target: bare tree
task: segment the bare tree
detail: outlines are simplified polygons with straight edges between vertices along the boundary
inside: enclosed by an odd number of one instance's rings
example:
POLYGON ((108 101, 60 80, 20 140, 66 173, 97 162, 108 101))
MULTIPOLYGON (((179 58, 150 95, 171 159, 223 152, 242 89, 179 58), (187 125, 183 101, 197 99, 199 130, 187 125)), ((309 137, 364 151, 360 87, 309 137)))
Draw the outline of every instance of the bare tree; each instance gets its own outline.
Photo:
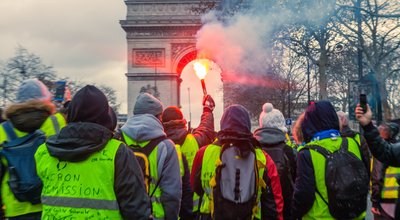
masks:
POLYGON ((52 66, 45 65, 40 57, 35 54, 30 52, 26 49, 19 45, 16 49, 15 55, 9 59, 1 66, 0 82, 0 88, 2 92, 3 100, 3 107, 10 101, 14 101, 16 90, 21 82, 27 79, 32 78, 36 78, 44 82, 48 81, 52 81, 56 79, 55 71, 52 66))
POLYGON ((398 1, 384 0, 354 0, 352 1, 339 1, 340 11, 338 18, 341 25, 336 26, 337 31, 353 46, 360 48, 363 53, 363 58, 365 58, 366 69, 372 72, 377 80, 381 102, 383 108, 385 119, 391 119, 391 112, 388 98, 387 83, 388 76, 392 71, 384 67, 385 63, 391 54, 398 52, 400 45, 400 40, 398 36, 400 32, 400 4, 398 1), (357 27, 356 17, 351 15, 358 11, 361 24, 359 29, 357 27))

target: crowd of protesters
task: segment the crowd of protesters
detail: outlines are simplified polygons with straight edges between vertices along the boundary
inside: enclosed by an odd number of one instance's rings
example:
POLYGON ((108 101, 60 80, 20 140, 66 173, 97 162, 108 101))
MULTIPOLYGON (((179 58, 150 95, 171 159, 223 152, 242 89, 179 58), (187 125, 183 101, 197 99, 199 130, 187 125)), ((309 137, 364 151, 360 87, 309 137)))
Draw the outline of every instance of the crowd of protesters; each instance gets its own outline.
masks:
POLYGON ((23 82, 19 88, 14 102, 1 111, 2 121, 0 126, 1 186, 2 218, 11 220, 62 219, 218 219, 366 219, 367 199, 371 200, 374 219, 400 219, 400 212, 397 179, 400 173, 400 147, 398 141, 399 125, 392 122, 385 122, 376 127, 372 122, 372 113, 368 106, 364 108, 358 106, 354 111, 362 129, 362 134, 351 129, 346 112, 336 112, 331 102, 323 100, 310 103, 289 131, 282 113, 270 103, 260 104, 259 127, 252 130, 250 116, 245 106, 235 104, 226 108, 220 120, 220 131, 215 131, 213 111, 216 105, 210 94, 203 97, 201 121, 197 128, 189 129, 180 108, 176 106, 164 106, 161 101, 148 93, 141 93, 133 105, 133 114, 121 128, 117 128, 117 118, 104 93, 94 86, 88 85, 79 90, 61 109, 56 109, 51 94, 45 85, 37 79, 30 79, 23 82))

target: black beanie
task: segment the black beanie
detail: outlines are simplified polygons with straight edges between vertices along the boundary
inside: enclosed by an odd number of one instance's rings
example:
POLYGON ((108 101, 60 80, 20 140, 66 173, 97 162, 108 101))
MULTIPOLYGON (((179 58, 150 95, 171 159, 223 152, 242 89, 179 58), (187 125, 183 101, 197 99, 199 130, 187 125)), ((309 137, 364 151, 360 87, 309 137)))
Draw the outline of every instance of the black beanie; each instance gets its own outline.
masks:
POLYGON ((115 122, 113 117, 115 117, 113 111, 109 106, 108 101, 104 93, 94 86, 88 85, 78 91, 73 98, 68 108, 67 121, 68 123, 73 122, 89 122, 98 124, 103 126, 107 128, 112 131, 115 129, 115 122))
POLYGON ((178 107, 174 106, 170 106, 165 109, 162 114, 162 120, 164 123, 167 122, 174 120, 181 120, 183 119, 183 115, 181 111, 178 107))

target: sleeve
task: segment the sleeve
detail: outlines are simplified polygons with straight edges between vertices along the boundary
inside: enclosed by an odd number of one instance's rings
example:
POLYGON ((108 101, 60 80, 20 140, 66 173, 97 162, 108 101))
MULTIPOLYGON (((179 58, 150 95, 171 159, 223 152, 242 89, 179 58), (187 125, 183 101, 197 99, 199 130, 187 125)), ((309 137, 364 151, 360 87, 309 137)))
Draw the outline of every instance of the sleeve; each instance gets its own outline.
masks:
POLYGON ((292 218, 300 218, 306 214, 312 207, 315 199, 315 190, 316 188, 315 183, 315 179, 312 161, 311 159, 311 155, 308 149, 304 149, 298 153, 297 162, 297 176, 295 181, 295 185, 293 198, 292 203, 292 218))
POLYGON ((145 189, 143 176, 140 170, 141 170, 140 166, 137 161, 133 153, 123 144, 121 144, 117 152, 115 160, 115 176, 114 189, 120 209, 121 214, 124 219, 144 219, 148 220, 150 215, 151 209, 151 205, 145 189))
POLYGON ((181 206, 180 215, 179 215, 181 220, 187 220, 194 219, 193 214, 193 192, 191 188, 190 181, 190 173, 188 163, 186 157, 182 154, 182 158, 184 169, 184 175, 182 178, 182 199, 181 206))
POLYGON ((191 179, 191 185, 194 192, 200 196, 204 195, 204 191, 201 184, 201 175, 202 163, 204 154, 206 147, 205 145, 204 147, 200 148, 200 150, 196 153, 193 164, 192 168, 191 179))
POLYGON ((213 142, 215 137, 214 124, 214 118, 213 113, 209 110, 204 110, 201 117, 201 121, 200 124, 192 133, 196 140, 200 148, 201 147, 207 145, 213 142))
POLYGON ((381 192, 383 185, 383 174, 382 176, 383 169, 383 165, 381 162, 374 158, 373 160, 373 164, 371 176, 371 191, 372 189, 371 198, 372 206, 375 207, 379 207, 379 205, 381 197, 381 192))
POLYGON ((182 194, 182 183, 180 173, 180 169, 179 162, 175 147, 172 141, 169 140, 161 142, 165 144, 165 151, 161 148, 158 156, 159 164, 163 164, 161 172, 160 181, 159 186, 162 192, 161 197, 161 202, 163 206, 165 214, 165 219, 168 220, 173 219, 177 219, 179 214, 180 207, 182 194), (164 161, 163 163, 160 161, 164 161))
POLYGON ((263 178, 266 184, 267 184, 267 188, 262 191, 261 198, 261 211, 262 219, 272 219, 283 220, 283 203, 282 191, 281 187, 280 180, 275 164, 271 158, 268 154, 264 152, 266 158, 267 164, 267 171, 264 175, 263 178))
POLYGON ((400 165, 400 145, 399 143, 395 144, 392 144, 385 141, 380 137, 378 129, 370 123, 369 125, 363 126, 364 132, 364 136, 366 139, 370 150, 373 156, 382 162, 389 166, 399 167, 400 165))
POLYGON ((368 144, 364 136, 362 135, 360 135, 360 150, 363 162, 367 169, 369 175, 370 175, 371 169, 371 155, 368 148, 368 144))

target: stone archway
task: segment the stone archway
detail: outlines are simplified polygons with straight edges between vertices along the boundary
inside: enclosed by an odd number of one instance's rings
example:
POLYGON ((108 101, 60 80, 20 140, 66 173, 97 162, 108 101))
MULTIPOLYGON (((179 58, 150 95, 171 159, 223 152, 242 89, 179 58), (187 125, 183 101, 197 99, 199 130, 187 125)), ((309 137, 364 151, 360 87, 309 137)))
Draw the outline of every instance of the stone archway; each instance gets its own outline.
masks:
POLYGON ((139 1, 135 0, 124 0, 127 7, 127 14, 126 19, 119 22, 126 33, 128 61, 127 72, 126 74, 128 83, 128 114, 132 116, 133 104, 135 103, 137 95, 142 91, 147 91, 152 93, 157 96, 163 102, 165 106, 174 105, 180 106, 180 75, 186 64, 196 58, 196 33, 200 29, 201 25, 200 15, 196 14, 192 9, 199 5, 201 0, 180 1, 156 0, 139 1))

